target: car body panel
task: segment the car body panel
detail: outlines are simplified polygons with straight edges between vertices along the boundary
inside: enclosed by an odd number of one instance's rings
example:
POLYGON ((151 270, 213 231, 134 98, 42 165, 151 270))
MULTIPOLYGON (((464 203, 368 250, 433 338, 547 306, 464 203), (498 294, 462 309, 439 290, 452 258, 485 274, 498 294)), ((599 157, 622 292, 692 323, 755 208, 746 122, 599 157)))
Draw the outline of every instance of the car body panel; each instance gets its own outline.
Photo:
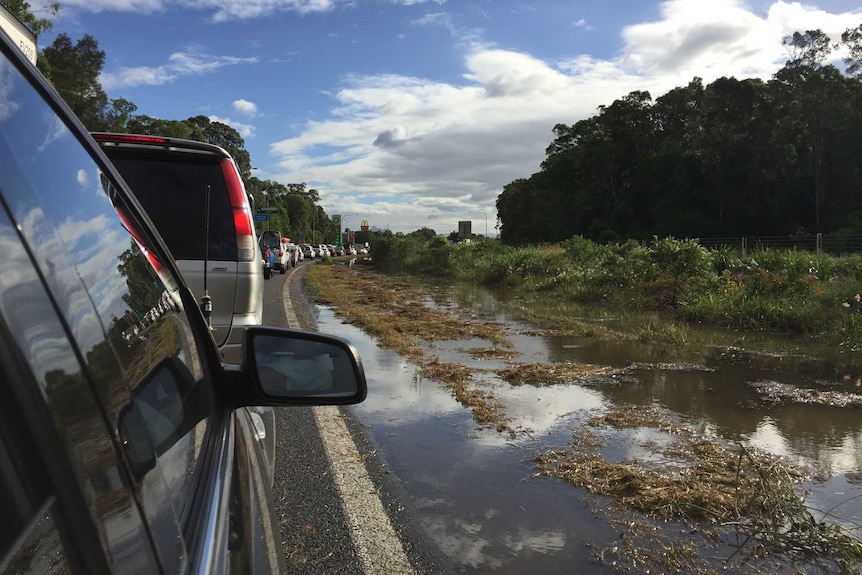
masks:
POLYGON ((273 440, 272 406, 342 404, 363 400, 367 387, 355 351, 347 343, 329 336, 256 326, 241 330, 240 364, 223 364, 220 350, 186 278, 150 218, 104 154, 52 88, 0 30, 0 81, 4 106, 0 119, 0 393, 0 467, 3 471, 0 499, 5 518, 0 533, 0 564, 16 573, 152 574, 157 573, 285 573, 271 491, 273 440), (266 392, 253 350, 262 336, 275 357, 289 357, 293 345, 315 343, 321 359, 334 358, 328 388, 309 392, 284 387, 266 392), (335 375, 334 366, 350 368, 335 375))

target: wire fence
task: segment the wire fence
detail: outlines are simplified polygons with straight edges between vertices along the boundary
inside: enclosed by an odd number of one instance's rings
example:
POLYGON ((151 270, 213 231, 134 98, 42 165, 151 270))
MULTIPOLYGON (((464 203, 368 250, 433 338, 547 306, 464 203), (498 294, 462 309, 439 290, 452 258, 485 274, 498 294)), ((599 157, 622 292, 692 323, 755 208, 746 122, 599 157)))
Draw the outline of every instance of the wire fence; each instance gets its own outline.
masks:
POLYGON ((696 240, 703 246, 709 248, 730 247, 738 249, 743 257, 753 250, 760 249, 793 249, 812 252, 817 254, 826 253, 835 255, 862 252, 862 234, 818 234, 807 235, 777 236, 744 236, 709 238, 704 238, 696 240))

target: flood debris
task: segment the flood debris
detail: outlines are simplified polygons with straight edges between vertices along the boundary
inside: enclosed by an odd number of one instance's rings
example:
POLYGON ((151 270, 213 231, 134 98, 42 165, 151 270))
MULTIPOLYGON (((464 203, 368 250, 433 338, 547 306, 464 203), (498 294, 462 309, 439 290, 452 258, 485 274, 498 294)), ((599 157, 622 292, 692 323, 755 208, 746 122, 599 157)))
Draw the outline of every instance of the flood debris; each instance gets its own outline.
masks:
POLYGON ((809 404, 840 408, 862 408, 862 395, 848 393, 829 390, 824 391, 807 388, 802 388, 792 385, 770 380, 761 380, 747 383, 758 392, 764 400, 775 404, 782 403, 790 403, 809 404))
MULTIPOLYGON (((604 446, 594 433, 576 433, 568 449, 549 450, 535 457, 534 462, 540 475, 557 478, 597 495, 608 497, 619 511, 635 510, 654 520, 690 525, 692 530, 718 539, 720 533, 735 532, 740 545, 734 560, 744 562, 767 556, 783 558, 786 562, 836 567, 838 573, 859 573, 862 566, 862 543, 848 530, 815 518, 797 487, 806 476, 803 471, 777 457, 740 445, 727 445, 714 438, 701 436, 657 410, 617 409, 589 420, 589 426, 618 428, 649 427, 674 436, 663 455, 686 463, 670 471, 659 469, 636 460, 610 461, 601 453, 604 446)), ((708 573, 699 560, 700 554, 687 546, 680 550, 678 540, 668 539, 665 547, 654 548, 659 538, 657 532, 650 547, 635 546, 624 552, 619 548, 600 550, 598 557, 626 555, 631 562, 651 563, 660 570, 671 569, 675 572, 708 573)), ((631 529, 642 537, 643 522, 632 522, 631 529)))
POLYGON ((514 386, 527 385, 539 387, 577 382, 591 376, 612 374, 615 369, 605 366, 600 366, 570 362, 557 362, 559 363, 521 364, 515 364, 495 371, 501 379, 514 386))
POLYGON ((505 349, 498 347, 476 347, 472 348, 464 349, 459 350, 475 359, 482 360, 505 360, 512 359, 519 356, 520 353, 511 349, 505 349))

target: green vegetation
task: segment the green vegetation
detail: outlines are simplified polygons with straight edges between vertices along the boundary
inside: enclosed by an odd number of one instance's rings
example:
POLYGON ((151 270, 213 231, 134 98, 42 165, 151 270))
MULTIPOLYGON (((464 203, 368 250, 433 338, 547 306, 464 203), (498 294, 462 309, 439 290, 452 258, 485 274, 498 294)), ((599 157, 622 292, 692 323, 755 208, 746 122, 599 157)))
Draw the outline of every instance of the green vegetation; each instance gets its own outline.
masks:
POLYGON ((862 166, 862 80, 862 25, 833 40, 819 29, 787 36, 782 42, 790 58, 770 79, 721 77, 706 85, 699 77, 656 98, 646 91, 634 91, 598 109, 597 114, 571 125, 557 124, 539 172, 506 184, 496 203, 501 241, 510 245, 561 242, 577 234, 601 242, 671 236, 676 237, 777 236, 797 233, 859 234, 862 229, 858 175, 862 166), (837 49, 846 50, 845 70, 828 63, 837 49))
POLYGON ((515 287, 524 292, 542 292, 566 302, 597 303, 614 308, 663 312, 678 322, 653 329, 648 326, 637 335, 640 339, 658 342, 679 342, 685 338, 684 323, 692 322, 743 330, 763 330, 804 335, 853 351, 862 347, 862 255, 819 255, 797 250, 758 249, 745 256, 730 248, 706 249, 693 240, 654 238, 651 243, 627 242, 602 245, 578 236, 554 246, 515 248, 490 240, 450 244, 443 238, 415 234, 375 237, 372 247, 374 265, 381 271, 447 278, 491 286, 515 287))

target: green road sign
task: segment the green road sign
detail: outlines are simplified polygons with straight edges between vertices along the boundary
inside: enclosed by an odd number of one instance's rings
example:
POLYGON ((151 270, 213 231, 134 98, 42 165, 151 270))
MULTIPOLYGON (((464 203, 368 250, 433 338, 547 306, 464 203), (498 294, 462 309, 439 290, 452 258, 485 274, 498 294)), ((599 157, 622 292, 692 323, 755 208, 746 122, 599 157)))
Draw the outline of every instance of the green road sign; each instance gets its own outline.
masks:
POLYGON ((278 207, 272 206, 265 206, 261 207, 258 207, 256 210, 257 213, 275 213, 278 211, 278 207))

